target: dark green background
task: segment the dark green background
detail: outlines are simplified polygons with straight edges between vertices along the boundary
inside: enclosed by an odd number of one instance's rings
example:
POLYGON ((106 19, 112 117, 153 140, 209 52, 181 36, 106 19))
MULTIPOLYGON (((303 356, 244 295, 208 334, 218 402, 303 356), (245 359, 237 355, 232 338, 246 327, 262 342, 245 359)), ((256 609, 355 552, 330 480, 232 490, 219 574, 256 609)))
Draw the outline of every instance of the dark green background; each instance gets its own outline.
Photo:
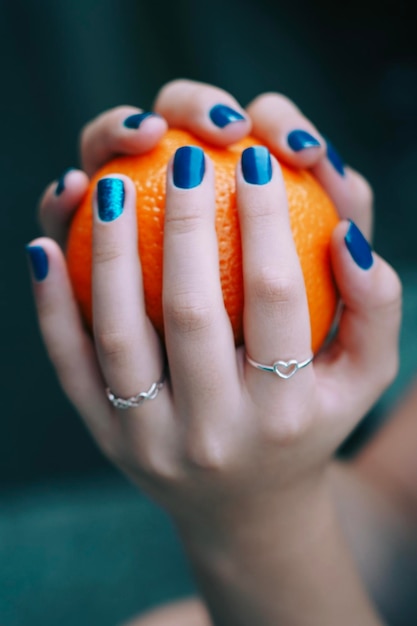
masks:
MULTIPOLYGON (((99 475, 117 482, 116 475, 100 455, 59 388, 44 351, 37 329, 23 245, 39 233, 36 217, 36 202, 44 186, 67 167, 78 163, 77 138, 81 126, 104 109, 123 103, 149 108, 158 89, 165 81, 182 76, 214 83, 232 92, 243 105, 262 91, 280 91, 290 96, 332 141, 345 160, 367 176, 376 190, 376 220, 375 247, 401 271, 411 286, 415 283, 417 207, 417 46, 413 2, 380 2, 376 11, 373 2, 355 0, 348 3, 296 1, 289 2, 221 0, 163 2, 76 0, 18 0, 1 2, 0 34, 2 143, 0 177, 2 196, 0 286, 2 333, 0 364, 1 417, 0 426, 0 482, 4 495, 5 524, 10 520, 10 502, 35 494, 79 491, 86 480, 94 501, 94 479, 99 475)), ((19 504, 20 518, 32 531, 34 510, 46 518, 61 505, 52 497, 49 511, 47 498, 41 498, 43 514, 33 498, 27 508, 19 504)), ((6 556, 13 545, 24 546, 23 535, 6 535, 4 556, 17 577, 14 592, 21 597, 20 561, 6 556)), ((49 535, 58 546, 67 545, 72 526, 49 535)), ((38 621, 21 615, 6 622, 0 615, 0 624, 34 624, 38 621)), ((414 326, 415 301, 410 295, 408 320, 414 326)), ((403 372, 403 382, 410 376, 414 354, 403 372)), ((114 623, 107 612, 108 622, 93 619, 68 623, 114 623)), ((403 344, 409 355, 414 339, 404 338, 403 344)), ((45 571, 40 557, 38 573, 45 571)), ((76 499, 75 510, 84 510, 76 499)))
POLYGON ((417 254, 415 245, 417 194, 416 173, 417 163, 417 43, 411 3, 380 3, 378 13, 365 2, 350 2, 343 11, 332 2, 311 3, 298 0, 284 3, 263 1, 181 1, 165 3, 103 0, 3 2, 0 36, 2 66, 2 161, 0 170, 2 194, 1 307, 3 333, 0 367, 2 410, 0 442, 1 483, 24 483, 88 471, 104 464, 60 392, 38 336, 23 249, 25 243, 39 233, 35 215, 37 200, 44 186, 67 167, 78 163, 77 138, 83 124, 105 109, 124 102, 149 108, 157 89, 168 79, 184 76, 210 82, 228 89, 244 104, 264 90, 279 90, 289 95, 333 142, 343 157, 367 176, 376 190, 376 248, 394 263, 416 261, 417 254))

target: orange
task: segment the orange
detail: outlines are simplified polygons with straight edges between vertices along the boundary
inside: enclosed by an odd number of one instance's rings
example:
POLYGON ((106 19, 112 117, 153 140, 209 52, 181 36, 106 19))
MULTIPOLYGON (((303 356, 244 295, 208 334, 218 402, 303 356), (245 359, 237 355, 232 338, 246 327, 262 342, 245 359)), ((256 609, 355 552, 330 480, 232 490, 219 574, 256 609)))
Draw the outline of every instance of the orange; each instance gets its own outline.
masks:
MULTIPOLYGON (((163 336, 162 286, 163 236, 166 164, 177 148, 183 145, 200 145, 214 162, 216 173, 216 229, 218 237, 221 281, 225 306, 231 321, 237 346, 243 342, 242 314, 243 306, 243 291, 240 235, 235 199, 235 167, 243 148, 260 143, 251 136, 228 148, 215 148, 184 131, 171 129, 156 147, 145 155, 123 156, 114 159, 99 170, 91 181, 90 187, 75 215, 70 228, 67 252, 68 267, 76 298, 80 305, 83 316, 91 329, 92 317, 91 288, 92 245, 92 194, 98 179, 110 173, 122 173, 132 178, 137 188, 137 214, 139 233, 139 251, 142 267, 147 312, 158 332, 163 336)), ((315 353, 326 337, 333 321, 337 303, 337 295, 330 266, 329 245, 331 234, 338 221, 336 210, 323 189, 308 171, 297 171, 281 164, 289 202, 290 217, 295 243, 303 271, 309 307, 312 335, 312 348, 315 353)))

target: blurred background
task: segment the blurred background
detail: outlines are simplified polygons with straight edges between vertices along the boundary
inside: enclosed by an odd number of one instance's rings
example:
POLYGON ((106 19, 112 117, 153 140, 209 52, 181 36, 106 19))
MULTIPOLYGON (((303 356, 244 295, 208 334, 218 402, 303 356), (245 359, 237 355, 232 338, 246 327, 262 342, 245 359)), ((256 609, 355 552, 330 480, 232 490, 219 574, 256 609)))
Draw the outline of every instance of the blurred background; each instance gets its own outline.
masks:
POLYGON ((405 283, 405 319, 400 377, 349 444, 349 452, 374 431, 412 375, 417 353, 416 227, 417 223, 417 45, 413 2, 375 2, 352 0, 348 3, 265 0, 185 0, 150 2, 139 0, 2 0, 0 26, 2 150, 0 174, 2 201, 0 285, 3 334, 0 362, 1 417, 0 430, 0 626, 69 624, 100 626, 116 624, 149 605, 191 592, 194 586, 172 529, 162 513, 135 492, 103 459, 60 390, 39 338, 23 245, 40 233, 36 218, 36 202, 45 185, 70 166, 78 164, 78 137, 81 126, 102 111, 121 103, 150 109, 157 90, 172 78, 186 77, 219 85, 234 94, 243 106, 263 90, 280 91, 291 97, 333 143, 345 161, 363 173, 374 187, 376 198, 375 248, 397 268, 405 283))

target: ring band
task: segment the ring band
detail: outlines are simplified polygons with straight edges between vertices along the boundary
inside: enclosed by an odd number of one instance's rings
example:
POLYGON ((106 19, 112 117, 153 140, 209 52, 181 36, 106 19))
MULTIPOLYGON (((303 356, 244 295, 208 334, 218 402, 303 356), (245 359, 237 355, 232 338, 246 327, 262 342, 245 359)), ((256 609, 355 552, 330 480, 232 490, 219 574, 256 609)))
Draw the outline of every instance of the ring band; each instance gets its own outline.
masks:
POLYGON ((314 355, 312 355, 307 359, 301 362, 291 358, 289 361, 279 360, 270 365, 265 365, 254 361, 246 352, 246 359, 249 364, 259 370, 276 374, 280 378, 285 380, 289 379, 299 370, 307 366, 313 361, 314 355))
POLYGON ((106 388, 107 398, 115 408, 120 409, 136 408, 142 405, 147 400, 154 400, 165 383, 165 371, 158 381, 153 383, 147 391, 140 392, 136 395, 129 398, 116 397, 109 387, 106 388))

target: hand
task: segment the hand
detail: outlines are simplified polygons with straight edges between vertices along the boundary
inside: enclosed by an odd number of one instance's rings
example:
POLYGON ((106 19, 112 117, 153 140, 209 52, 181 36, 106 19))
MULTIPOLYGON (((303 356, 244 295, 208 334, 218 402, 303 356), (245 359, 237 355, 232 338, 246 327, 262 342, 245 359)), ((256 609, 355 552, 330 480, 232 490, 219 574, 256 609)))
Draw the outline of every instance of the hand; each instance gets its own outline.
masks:
MULTIPOLYGON (((226 473, 232 502, 234 488, 248 499, 258 491, 252 467, 270 468, 263 473, 265 490, 276 492, 280 483, 310 475, 313 469, 321 467, 381 392, 396 371, 399 310, 399 285, 394 272, 374 254, 374 265, 367 272, 356 266, 343 240, 348 227, 343 221, 335 231, 332 254, 335 276, 346 307, 337 339, 314 363, 285 383, 246 364, 242 350, 235 353, 229 323, 223 307, 216 262, 217 252, 213 218, 214 205, 212 164, 206 158, 206 173, 200 186, 190 190, 180 190, 172 183, 172 163, 168 174, 165 241, 164 298, 167 352, 171 380, 156 399, 122 416, 111 408, 103 394, 104 380, 120 396, 130 396, 159 378, 164 366, 161 347, 145 315, 136 248, 133 184, 122 176, 126 193, 124 212, 117 221, 104 225, 97 216, 95 224, 94 310, 95 344, 98 356, 84 332, 70 291, 62 254, 50 240, 41 241, 51 264, 48 279, 35 285, 43 331, 65 389, 95 433, 103 449, 140 483, 144 481, 166 507, 184 511, 200 492, 201 468, 222 468, 226 473), (182 477, 180 492, 184 492, 184 503, 174 488, 166 503, 166 481, 178 476, 182 477), (301 455, 302 463, 276 453, 284 444, 301 455), (265 441, 270 441, 274 463, 265 452, 265 441)), ((247 352, 256 360, 264 363, 295 358, 302 360, 310 354, 309 320, 302 278, 289 227, 285 193, 278 164, 273 159, 273 175, 269 184, 257 186, 246 183, 240 169, 236 176, 243 245, 246 302, 245 319, 245 340, 247 352)), ((217 477, 203 490, 205 503, 212 487, 215 498, 219 487, 217 472, 207 472, 217 477)))
MULTIPOLYGON (((202 183, 191 189, 177 189, 172 180, 172 162, 168 168, 164 265, 164 312, 166 323, 166 347, 170 378, 156 398, 123 413, 111 407, 103 392, 107 383, 118 396, 129 397, 159 378, 164 366, 163 352, 144 312, 135 234, 134 187, 129 179, 119 176, 125 186, 125 205, 119 218, 106 224, 99 219, 96 200, 94 232, 94 345, 84 331, 70 288, 60 247, 48 238, 34 241, 48 259, 49 271, 34 287, 42 332, 62 385, 85 420, 103 451, 171 513, 179 526, 200 545, 203 537, 211 545, 230 545, 249 530, 269 527, 271 518, 278 523, 283 538, 289 523, 300 526, 300 511, 311 514, 323 484, 324 470, 334 451, 386 386, 396 372, 400 289, 397 275, 374 253, 372 266, 365 270, 356 264, 355 246, 345 244, 345 234, 355 232, 356 243, 366 252, 366 241, 344 221, 336 228, 332 245, 332 264, 345 307, 336 341, 311 364, 286 381, 253 368, 245 361, 243 349, 235 351, 230 327, 223 305, 217 270, 217 248, 214 227, 213 169, 207 157, 202 183)), ((278 163, 273 158, 271 182, 260 186, 247 183, 241 167, 237 172, 237 191, 242 235, 245 293, 245 346, 251 357, 263 363, 296 358, 301 361, 310 354, 309 318, 301 273, 289 226, 285 193, 278 163)))

